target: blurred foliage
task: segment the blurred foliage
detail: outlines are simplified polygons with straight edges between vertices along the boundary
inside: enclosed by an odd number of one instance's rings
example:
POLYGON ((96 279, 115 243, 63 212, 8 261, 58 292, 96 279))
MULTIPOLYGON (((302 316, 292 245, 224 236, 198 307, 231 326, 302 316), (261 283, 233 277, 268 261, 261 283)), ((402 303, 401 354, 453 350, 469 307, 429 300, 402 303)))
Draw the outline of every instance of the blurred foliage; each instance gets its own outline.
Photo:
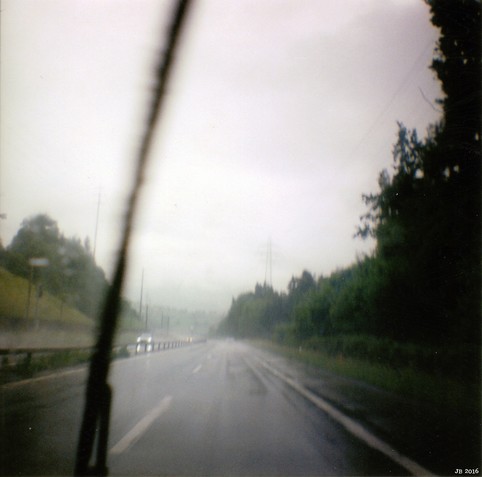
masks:
POLYGON ((220 324, 218 328, 218 333, 225 335, 241 337, 268 336, 270 335, 274 327, 287 320, 285 303, 286 299, 286 295, 276 293, 271 286, 257 284, 254 293, 246 293, 233 300, 227 316, 220 324))
MULTIPOLYGON (((88 237, 83 244, 79 238, 66 238, 60 231, 56 222, 46 214, 40 214, 24 220, 12 241, 6 248, 0 250, 0 265, 6 268, 11 273, 32 283, 32 302, 37 295, 42 296, 44 291, 55 297, 61 303, 57 308, 61 310, 64 304, 68 307, 73 308, 92 319, 98 316, 101 307, 109 285, 104 272, 96 263, 92 254, 88 237), (48 265, 43 267, 31 266, 30 262, 32 258, 48 259, 48 265)), ((121 305, 121 314, 125 323, 131 323, 138 320, 137 314, 125 299, 121 305)), ((11 315, 13 311, 4 310, 5 316, 11 315)), ((26 295, 28 286, 22 287, 26 295)), ((21 306, 26 306, 24 299, 21 306)), ((40 300, 42 305, 44 300, 40 300)))
MULTIPOLYGON (((25 317, 28 289, 28 282, 26 279, 13 274, 0 266, 0 319, 9 319, 18 321, 25 317)), ((45 292, 40 300, 38 300, 38 317, 44 322, 68 323, 82 328, 89 329, 92 327, 92 321, 79 311, 68 306, 59 299, 47 292, 45 292)), ((29 318, 33 324, 35 312, 34 311, 36 298, 34 289, 31 293, 31 300, 29 318)))
POLYGON ((440 122, 429 127, 425 138, 419 138, 418 133, 399 123, 397 140, 393 148, 393 172, 385 170, 379 174, 379 192, 362 195, 368 210, 362 217, 356 236, 376 238, 376 247, 372 255, 359 260, 356 264, 316 280, 307 270, 288 284, 288 294, 278 293, 269 288, 257 286, 255 293, 246 293, 233 300, 229 313, 219 329, 222 333, 240 337, 269 335, 280 343, 306 346, 329 353, 382 362, 394 367, 417 367, 432 372, 449 373, 480 382, 481 252, 480 242, 481 230, 481 187, 480 107, 481 103, 480 2, 473 0, 429 0, 433 24, 440 28, 440 37, 431 67, 441 82, 445 97, 437 102, 443 107, 443 116, 440 122))
MULTIPOLYGON (((341 353, 327 353, 322 346, 297 348, 282 346, 272 342, 258 341, 257 345, 282 355, 291 360, 308 364, 311 368, 319 370, 320 375, 331 379, 333 374, 356 380, 360 382, 374 385, 378 388, 403 396, 414 399, 421 403, 436 406, 439 412, 459 416, 466 412, 473 416, 473 423, 479 422, 480 403, 477 390, 479 386, 477 382, 464 379, 459 376, 452 376, 417 368, 413 366, 392 367, 381 361, 368 361, 364 358, 351 357, 341 353)), ((357 390, 349 386, 344 389, 345 393, 357 393, 357 390)), ((411 352, 418 353, 414 347, 411 352)), ((347 341, 352 339, 348 336, 347 341)))
POLYGON ((481 45, 480 2, 473 0, 429 0, 433 24, 440 28, 440 38, 431 67, 441 82, 445 97, 437 102, 443 106, 443 118, 438 124, 431 126, 425 139, 419 139, 416 131, 411 131, 399 123, 398 139, 393 150, 393 175, 384 170, 379 177, 379 193, 362 196, 369 209, 357 233, 362 236, 372 235, 378 241, 375 256, 383 280, 376 289, 377 309, 391 315, 393 336, 405 340, 480 344, 480 317, 481 267, 480 242, 481 228, 480 205, 481 129, 480 116, 481 96, 481 45))

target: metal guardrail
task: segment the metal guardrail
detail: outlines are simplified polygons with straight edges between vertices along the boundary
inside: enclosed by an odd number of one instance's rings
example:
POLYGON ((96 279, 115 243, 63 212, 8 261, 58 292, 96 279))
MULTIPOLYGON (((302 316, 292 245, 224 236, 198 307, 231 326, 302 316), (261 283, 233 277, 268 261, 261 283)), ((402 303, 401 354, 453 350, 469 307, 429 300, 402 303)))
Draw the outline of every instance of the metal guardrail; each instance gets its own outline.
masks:
POLYGON ((42 354, 66 352, 85 351, 93 350, 93 347, 48 347, 44 348, 0 348, 0 356, 16 355, 23 354, 42 354))
MULTIPOLYGON (((63 368, 88 362, 95 350, 94 346, 84 347, 54 347, 36 348, 18 347, 0 348, 0 385, 26 378, 32 377, 41 371, 48 371, 63 368)), ((141 354, 176 349, 195 344, 206 342, 206 338, 190 340, 171 340, 152 342, 149 347, 136 343, 132 343, 121 345, 115 345, 112 349, 113 359, 124 357, 131 357, 141 354)))
POLYGON ((135 345, 136 355, 141 349, 145 352, 151 352, 183 347, 186 346, 200 343, 208 341, 204 338, 205 339, 195 339, 167 341, 161 341, 149 343, 138 343, 135 345))
MULTIPOLYGON (((4 361, 10 357, 17 361, 19 357, 24 356, 31 359, 35 356, 57 354, 75 352, 89 352, 95 349, 93 346, 85 347, 56 347, 34 348, 18 347, 0 348, 0 363, 0 367, 8 362, 4 361)), ((189 339, 187 340, 171 340, 148 343, 132 343, 120 345, 116 345, 112 348, 115 355, 123 349, 134 349, 137 355, 140 351, 149 352, 178 348, 199 343, 206 342, 206 339, 189 339)))
POLYGON ((75 365, 81 364, 89 361, 94 347, 48 347, 44 348, 0 348, 0 385, 6 384, 11 382, 33 377, 40 372, 64 368, 75 365))

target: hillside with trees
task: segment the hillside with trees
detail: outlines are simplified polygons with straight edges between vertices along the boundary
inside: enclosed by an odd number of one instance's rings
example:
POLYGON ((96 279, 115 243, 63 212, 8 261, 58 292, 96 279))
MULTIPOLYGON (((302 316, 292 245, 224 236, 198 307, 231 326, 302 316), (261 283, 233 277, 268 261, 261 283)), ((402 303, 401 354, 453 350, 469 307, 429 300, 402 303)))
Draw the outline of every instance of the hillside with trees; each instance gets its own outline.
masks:
POLYGON ((441 121, 430 126, 425 138, 400 123, 393 151, 393 172, 383 170, 379 176, 379 190, 362 196, 368 210, 359 223, 356 235, 361 238, 373 237, 377 240, 374 252, 348 267, 318 278, 307 271, 289 282, 287 292, 277 292, 267 286, 256 285, 255 292, 242 294, 232 302, 230 310, 219 328, 220 333, 240 337, 259 337, 272 338, 283 343, 340 350, 372 359, 417 364, 436 371, 446 372, 480 382, 481 250, 480 244, 481 230, 480 203, 481 129, 480 118, 481 96, 481 43, 480 2, 473 0, 429 0, 433 24, 440 29, 440 36, 431 67, 441 82, 445 97, 437 102, 444 112, 441 121))
MULTIPOLYGON (((8 247, 0 249, 0 265, 13 275, 24 279, 32 285, 32 293, 40 298, 45 293, 56 298, 62 306, 69 307, 90 318, 93 324, 97 323, 97 316, 103 300, 110 285, 103 270, 95 262, 88 238, 82 243, 79 238, 67 238, 61 232, 56 222, 47 215, 41 214, 25 219, 8 247), (40 267, 31 266, 31 259, 41 259, 48 265, 40 267)), ((125 320, 138 321, 138 316, 126 300, 122 302, 122 315, 125 320)), ((21 316, 5 316, 1 318, 24 318, 23 312, 21 316)))

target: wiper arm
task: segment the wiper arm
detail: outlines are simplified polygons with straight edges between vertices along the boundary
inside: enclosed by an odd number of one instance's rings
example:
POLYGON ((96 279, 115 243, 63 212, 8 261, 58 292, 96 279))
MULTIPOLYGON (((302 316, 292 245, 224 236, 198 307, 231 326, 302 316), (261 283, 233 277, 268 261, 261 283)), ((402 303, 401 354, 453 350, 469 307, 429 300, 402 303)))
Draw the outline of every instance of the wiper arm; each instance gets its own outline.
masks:
POLYGON ((118 256, 112 285, 109 290, 104 304, 97 344, 91 360, 87 385, 84 411, 77 450, 76 461, 74 472, 76 476, 94 475, 103 476, 108 475, 107 460, 107 449, 112 391, 107 381, 111 357, 111 350, 119 313, 121 292, 125 273, 133 221, 138 203, 152 141, 160 115, 164 97, 164 93, 172 67, 175 52, 191 0, 178 0, 166 41, 167 45, 156 72, 156 84, 138 156, 136 173, 127 205, 122 235, 121 245, 118 256), (97 435, 96 460, 94 466, 89 465, 97 435), (97 424, 100 428, 96 433, 97 424))

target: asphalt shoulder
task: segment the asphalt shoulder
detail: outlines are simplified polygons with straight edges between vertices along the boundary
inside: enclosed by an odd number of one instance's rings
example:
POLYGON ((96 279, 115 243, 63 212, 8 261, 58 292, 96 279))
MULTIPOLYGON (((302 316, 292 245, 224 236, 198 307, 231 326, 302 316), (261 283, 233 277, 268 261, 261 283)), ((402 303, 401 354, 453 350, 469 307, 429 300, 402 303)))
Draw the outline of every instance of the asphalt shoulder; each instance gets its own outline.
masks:
POLYGON ((390 445, 397 451, 406 455, 438 475, 456 475, 457 469, 481 472, 481 426, 480 413, 473 413, 460 409, 437 407, 429 403, 403 397, 363 382, 334 374, 279 355, 263 349, 256 348, 256 354, 274 368, 286 376, 295 380, 311 392, 319 396, 346 415, 357 421, 372 433, 390 445))

